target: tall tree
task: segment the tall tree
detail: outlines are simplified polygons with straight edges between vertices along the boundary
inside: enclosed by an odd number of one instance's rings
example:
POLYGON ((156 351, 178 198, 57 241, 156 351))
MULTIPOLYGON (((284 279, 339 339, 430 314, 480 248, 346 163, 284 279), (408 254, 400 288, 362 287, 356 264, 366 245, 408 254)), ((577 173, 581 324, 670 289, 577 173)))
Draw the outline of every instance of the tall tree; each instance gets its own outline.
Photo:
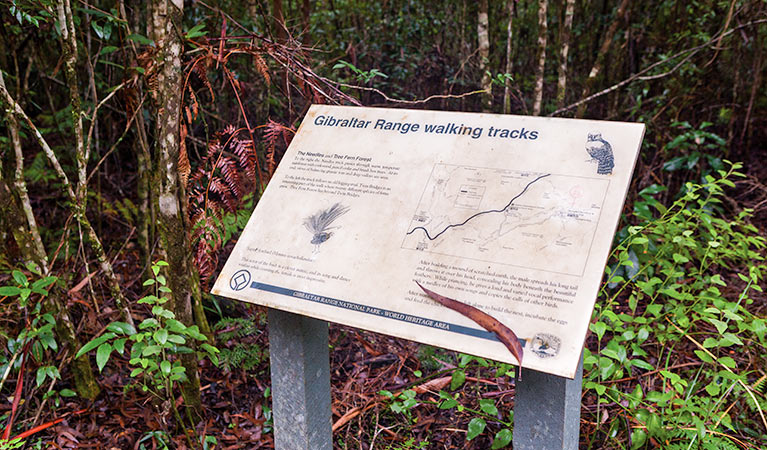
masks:
MULTIPOLYGON (((86 215, 87 189, 87 164, 89 157, 90 143, 85 141, 83 129, 81 102, 79 91, 79 85, 76 68, 77 64, 77 45, 73 11, 69 0, 59 0, 56 5, 61 34, 65 71, 72 114, 73 130, 75 138, 75 159, 77 163, 77 184, 73 187, 53 151, 39 132, 35 135, 62 182, 70 201, 69 205, 86 241, 94 253, 99 263, 100 268, 106 278, 110 291, 122 313, 124 320, 133 323, 128 305, 113 269, 112 265, 105 252, 101 240, 86 215)), ((29 126, 37 131, 29 118, 26 118, 29 126)), ((19 106, 18 115, 26 116, 19 106)), ((95 117, 96 111, 91 114, 95 117)))
MULTIPOLYGON (((601 72, 603 68, 606 56, 609 51, 612 41, 618 27, 621 22, 630 3, 630 0, 622 0, 619 6, 615 17, 608 28, 603 37, 602 43, 598 52, 596 58, 586 81, 581 97, 585 98, 589 96, 597 77, 601 72)), ((581 118, 586 114, 587 103, 583 103, 578 109, 575 116, 581 118)))
POLYGON ((511 111, 511 84, 512 80, 510 77, 513 69, 512 50, 513 24, 514 8, 517 0, 507 0, 507 11, 508 15, 506 49, 506 59, 505 74, 507 75, 504 82, 504 105, 503 112, 508 115, 511 111))
POLYGON ((561 23, 560 32, 560 59, 557 90, 556 104, 557 109, 563 107, 566 95, 567 74, 569 46, 573 20, 575 4, 575 0, 565 0, 566 5, 564 15, 564 19, 561 23))
POLYGON ((533 115, 540 115, 542 106, 543 89, 544 81, 544 73, 546 58, 547 34, 547 12, 548 0, 539 0, 538 5, 538 37, 537 64, 535 74, 534 103, 533 101, 533 115))
POLYGON ((492 106, 492 88, 491 77, 488 70, 489 48, 488 0, 480 0, 478 6, 478 27, 477 32, 478 38, 479 70, 482 75, 481 84, 481 88, 485 91, 482 95, 482 111, 489 112, 492 106))
MULTIPOLYGON (((180 176, 180 161, 188 161, 180 137, 183 79, 182 62, 183 42, 180 34, 183 11, 183 0, 151 0, 151 23, 152 37, 157 48, 156 118, 154 150, 154 178, 156 193, 158 230, 168 264, 168 284, 171 290, 171 306, 178 320, 189 326, 194 322, 193 303, 201 300, 199 281, 192 265, 186 191, 180 176)), ((202 412, 197 359, 194 354, 183 354, 180 358, 188 379, 182 386, 182 392, 188 411, 195 420, 202 412)))

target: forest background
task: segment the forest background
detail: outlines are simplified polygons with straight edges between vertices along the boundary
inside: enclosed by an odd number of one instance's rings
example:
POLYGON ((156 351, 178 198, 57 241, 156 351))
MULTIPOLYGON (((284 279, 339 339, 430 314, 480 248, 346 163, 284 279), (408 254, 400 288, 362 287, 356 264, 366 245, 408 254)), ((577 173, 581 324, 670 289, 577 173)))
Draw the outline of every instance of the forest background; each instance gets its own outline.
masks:
MULTIPOLYGON (((764 448, 767 444, 767 300, 763 292, 765 272, 767 97, 764 93, 767 2, 760 0, 576 0, 439 1, 283 0, 188 1, 4 0, 0 2, 0 314, 0 448, 271 448, 273 443, 264 310, 207 295, 207 288, 259 198, 310 103, 323 103, 559 116, 644 122, 647 132, 586 342, 581 423, 581 448, 764 448)), ((334 444, 341 449, 509 448, 513 429, 514 389, 511 366, 340 326, 330 327, 334 444)))

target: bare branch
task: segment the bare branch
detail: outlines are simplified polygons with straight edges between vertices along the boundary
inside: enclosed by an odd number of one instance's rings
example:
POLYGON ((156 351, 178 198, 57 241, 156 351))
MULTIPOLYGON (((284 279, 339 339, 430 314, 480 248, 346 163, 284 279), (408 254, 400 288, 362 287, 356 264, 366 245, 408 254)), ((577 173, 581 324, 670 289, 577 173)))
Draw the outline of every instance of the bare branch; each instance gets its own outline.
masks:
POLYGON ((707 47, 716 47, 714 41, 718 42, 722 38, 727 36, 741 29, 760 24, 767 23, 767 19, 759 19, 735 27, 712 38, 701 45, 683 50, 675 54, 668 58, 657 61, 628 78, 612 86, 569 105, 553 112, 548 116, 555 116, 564 112, 568 111, 622 87, 634 81, 639 80, 644 81, 662 78, 671 74, 679 68, 686 61, 699 51, 707 47), (661 74, 647 76, 643 75, 661 65, 669 62, 684 55, 685 57, 683 60, 670 70, 661 74))

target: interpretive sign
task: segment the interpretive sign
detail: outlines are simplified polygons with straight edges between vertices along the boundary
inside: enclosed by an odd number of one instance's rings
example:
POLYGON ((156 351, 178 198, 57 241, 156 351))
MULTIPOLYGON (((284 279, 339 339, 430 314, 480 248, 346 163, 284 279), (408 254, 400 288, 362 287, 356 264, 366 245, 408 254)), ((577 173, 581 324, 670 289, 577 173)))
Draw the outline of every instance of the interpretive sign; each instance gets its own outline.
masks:
POLYGON ((462 315, 431 300, 415 283, 484 311, 514 331, 524 346, 523 367, 570 378, 575 374, 591 314, 644 131, 643 124, 502 115, 312 105, 215 284, 215 294, 510 363, 518 363, 497 337, 462 315))

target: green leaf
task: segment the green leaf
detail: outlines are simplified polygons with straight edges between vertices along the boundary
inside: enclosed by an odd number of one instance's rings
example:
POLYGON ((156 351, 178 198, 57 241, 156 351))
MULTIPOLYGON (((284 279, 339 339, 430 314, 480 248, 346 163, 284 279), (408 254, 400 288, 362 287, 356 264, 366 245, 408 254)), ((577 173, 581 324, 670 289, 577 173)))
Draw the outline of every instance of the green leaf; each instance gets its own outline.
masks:
POLYGON ((152 45, 153 41, 142 35, 138 34, 132 34, 128 36, 127 35, 127 39, 142 45, 152 45))
POLYGON ((717 360, 721 363, 721 364, 728 368, 732 369, 736 368, 736 363, 733 358, 729 357, 722 357, 717 360))
POLYGON ((156 330, 153 336, 154 340, 161 345, 163 345, 167 342, 168 336, 168 332, 165 328, 161 328, 157 330, 156 330))
POLYGON ((600 358, 599 363, 599 370, 601 379, 604 380, 609 379, 610 376, 614 374, 614 373, 617 368, 613 360, 606 358, 600 358))
POLYGON ((716 328, 719 334, 720 334, 724 333, 727 329, 727 324, 724 322, 717 319, 711 318, 705 318, 705 320, 714 325, 716 328))
POLYGON ((475 438, 484 431, 486 427, 486 423, 484 419, 476 417, 469 422, 468 427, 466 438, 467 440, 471 440, 475 438))
POLYGON ((182 336, 175 334, 169 334, 167 340, 172 343, 180 345, 182 345, 186 343, 186 339, 182 336))
POLYGON ((113 342, 113 346, 116 351, 121 355, 124 353, 125 345, 127 338, 120 338, 122 339, 117 339, 113 342))
POLYGON ((449 409, 453 408, 458 405, 458 401, 450 394, 444 391, 439 391, 439 397, 444 400, 439 404, 439 409, 449 409))
POLYGON ((35 290, 41 290, 52 284, 59 279, 58 278, 58 277, 53 276, 50 276, 39 279, 32 283, 32 289, 35 290))
POLYGON ((108 332, 101 336, 93 339, 80 348, 75 357, 75 358, 79 358, 79 357, 97 347, 108 340, 116 337, 116 333, 108 332))
POLYGON ((163 360, 160 364, 160 369, 163 374, 167 376, 171 373, 171 364, 168 360, 163 360))
POLYGON ((506 447, 511 441, 513 436, 511 430, 507 428, 502 428, 495 436, 492 445, 491 449, 494 450, 500 449, 506 447))
POLYGON ((647 438, 647 434, 645 430, 641 429, 634 429, 631 434, 631 445, 630 450, 636 450, 644 446, 646 442, 647 438))
POLYGON ((37 369, 36 376, 36 381, 37 387, 40 387, 45 380, 47 373, 45 369, 48 367, 41 367, 37 369))
POLYGON ((63 389, 58 393, 63 397, 67 397, 67 398, 71 397, 75 397, 77 395, 76 392, 70 389, 65 389, 67 388, 63 389))
POLYGON ((393 399, 394 395, 393 393, 387 390, 381 390, 377 393, 380 395, 387 398, 392 399, 393 399))
POLYGON ((213 355, 220 353, 219 349, 207 343, 201 343, 200 348, 208 353, 208 354, 213 355))
MULTIPOLYGON (((704 362, 710 363, 714 361, 707 353, 701 350, 695 350, 694 353, 704 362)), ((705 343, 704 346, 705 348, 705 343)))
POLYGON ((99 372, 101 372, 109 359, 111 353, 113 349, 112 345, 109 343, 104 343, 98 347, 96 356, 96 360, 99 372))
POLYGON ((146 357, 158 354, 162 351, 161 347, 157 345, 151 345, 146 347, 145 347, 142 352, 142 356, 146 357))
POLYGON ((636 358, 631 360, 632 365, 646 370, 652 370, 656 369, 652 365, 641 359, 636 358))
POLYGON ((706 392, 711 396, 715 396, 719 395, 721 388, 722 387, 714 382, 710 382, 705 388, 706 392))
POLYGON ((498 416, 498 410, 496 406, 494 401, 490 399, 480 399, 479 402, 480 409, 487 414, 493 416, 498 416))
POLYGON ((607 325, 603 322, 600 321, 589 325, 590 330, 593 332, 597 335, 598 339, 601 340, 604 334, 607 329, 607 325))
POLYGON ((607 386, 600 384, 596 384, 594 387, 594 388, 598 395, 600 395, 600 396, 605 394, 607 387, 607 386))
POLYGON ((204 22, 196 25, 185 34, 185 38, 188 39, 194 39, 194 38, 203 36, 207 35, 207 31, 202 31, 205 26, 204 22))
POLYGON ((202 341, 206 341, 207 339, 203 334, 199 332, 199 330, 198 326, 194 325, 190 327, 187 327, 184 331, 186 334, 194 339, 202 341))
POLYGON ((0 296, 15 296, 19 295, 21 291, 19 287, 13 286, 2 286, 4 287, 0 287, 0 296))
POLYGON ((678 264, 683 264, 689 262, 689 259, 686 257, 677 253, 674 253, 673 256, 674 261, 678 264))
POLYGON ((658 415, 654 414, 650 414, 650 415, 646 423, 648 430, 652 436, 662 436, 665 432, 661 419, 658 415))
POLYGON ((114 46, 105 46, 100 52, 99 54, 102 55, 109 54, 114 52, 118 50, 118 48, 114 46))
POLYGON ((139 329, 144 330, 151 327, 155 328, 159 326, 159 322, 154 318, 151 317, 146 319, 139 324, 139 329))
POLYGON ((153 315, 167 319, 175 319, 175 314, 169 310, 160 306, 154 306, 152 309, 152 313, 153 315))
POLYGON ((136 333, 135 328, 131 325, 127 323, 121 322, 112 322, 107 326, 107 330, 114 332, 118 334, 131 335, 136 333))
POLYGON ((464 384, 466 377, 464 370, 455 370, 452 375, 450 389, 452 390, 456 390, 464 384))
POLYGON ((646 311, 656 317, 660 315, 662 309, 662 305, 658 304, 647 305, 646 311))
POLYGON ((19 270, 15 270, 11 273, 14 279, 17 283, 18 284, 22 286, 27 286, 28 284, 28 280, 26 276, 20 271, 19 270))
POLYGON ((720 342, 721 347, 722 346, 739 345, 743 345, 743 343, 739 337, 733 333, 729 332, 725 332, 720 342))

